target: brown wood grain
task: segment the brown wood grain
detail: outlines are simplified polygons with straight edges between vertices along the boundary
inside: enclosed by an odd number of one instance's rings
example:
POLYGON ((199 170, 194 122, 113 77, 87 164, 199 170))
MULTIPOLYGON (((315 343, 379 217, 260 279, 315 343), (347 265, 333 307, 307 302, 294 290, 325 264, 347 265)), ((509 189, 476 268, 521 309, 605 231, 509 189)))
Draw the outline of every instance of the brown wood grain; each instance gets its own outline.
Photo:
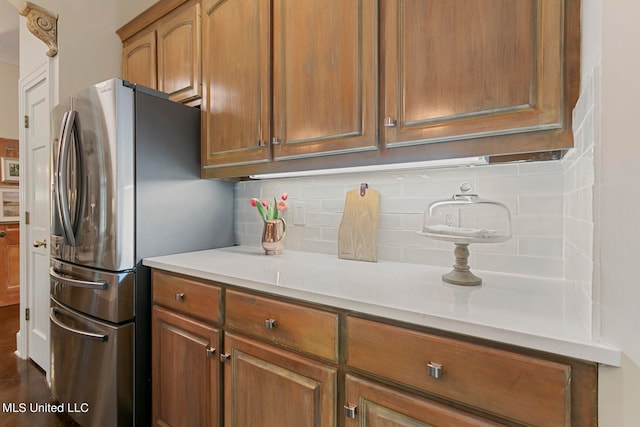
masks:
POLYGON ((444 426, 467 427, 494 427, 504 425, 467 413, 437 402, 408 393, 399 391, 384 385, 349 374, 346 377, 346 389, 345 394, 347 403, 358 406, 355 419, 346 418, 345 427, 384 427, 392 425, 396 427, 421 427, 444 426))
POLYGON ((122 78, 134 83, 155 89, 157 89, 157 80, 156 31, 152 30, 139 34, 123 43, 122 62, 122 78))
POLYGON ((153 332, 152 341, 152 388, 153 426, 191 426, 216 427, 221 424, 220 402, 221 370, 219 358, 219 348, 220 340, 218 330, 208 325, 196 321, 188 317, 174 313, 154 305, 152 313, 153 332), (214 354, 207 355, 207 348, 215 348, 214 354))
POLYGON ((188 315, 202 320, 209 323, 219 324, 221 321, 221 288, 217 286, 190 278, 154 269, 152 272, 152 284, 153 302, 188 315), (184 294, 184 299, 176 299, 176 294, 184 294))
POLYGON ((278 159, 350 151, 375 150, 377 146, 376 136, 377 120, 377 84, 378 76, 377 53, 377 33, 378 13, 376 1, 347 1, 341 0, 301 1, 275 0, 273 4, 273 136, 282 141, 273 147, 274 158, 278 159))
POLYGON ((160 0, 154 4, 116 31, 122 42, 124 42, 147 27, 154 24, 165 15, 189 0, 160 0))
POLYGON ((337 368, 323 364, 276 347, 227 332, 224 339, 224 350, 231 358, 224 363, 224 375, 225 427, 254 426, 305 427, 334 427, 338 425, 337 416, 338 379, 337 368))
POLYGON ((192 0, 162 18, 157 24, 157 58, 158 90, 169 94, 170 99, 179 102, 192 100, 201 96, 201 41, 200 18, 200 5, 199 0, 192 0))
POLYGON ((397 127, 386 128, 383 135, 387 147, 397 147, 406 142, 421 141, 427 142, 461 138, 471 135, 487 135, 537 130, 553 127, 562 128, 564 102, 563 79, 563 2, 555 0, 526 0, 515 2, 507 0, 460 0, 445 2, 434 0, 409 0, 385 3, 385 31, 382 38, 384 73, 384 116, 396 117, 397 127))
POLYGON ((269 144, 271 136, 271 66, 270 43, 271 36, 270 17, 270 3, 266 0, 204 0, 202 4, 202 71, 203 83, 202 96, 202 165, 215 166, 222 164, 243 164, 267 161, 271 155, 269 144))
POLYGON ((360 189, 348 191, 345 198, 344 209, 338 233, 338 257, 342 259, 373 262, 377 262, 377 229, 379 221, 379 210, 380 196, 378 191, 373 189, 366 189, 364 195, 360 195, 360 189))
POLYGON ((244 293, 227 290, 225 303, 226 311, 226 326, 252 336, 259 337, 273 343, 335 362, 338 360, 338 318, 337 314, 244 293), (277 322, 273 329, 267 329, 264 321, 268 319, 273 319, 277 322))
POLYGON ((0 225, 0 231, 6 233, 5 237, 0 237, 0 306, 4 306, 18 304, 20 300, 20 230, 19 223, 4 223, 0 225))
POLYGON ((349 366, 378 375, 421 390, 478 408, 491 413, 536 426, 571 426, 571 366, 464 342, 353 317, 347 317, 348 349, 349 366), (444 365, 442 378, 436 379, 427 375, 427 365, 430 361, 444 365), (380 355, 380 348, 385 348, 394 355, 392 363, 380 355))

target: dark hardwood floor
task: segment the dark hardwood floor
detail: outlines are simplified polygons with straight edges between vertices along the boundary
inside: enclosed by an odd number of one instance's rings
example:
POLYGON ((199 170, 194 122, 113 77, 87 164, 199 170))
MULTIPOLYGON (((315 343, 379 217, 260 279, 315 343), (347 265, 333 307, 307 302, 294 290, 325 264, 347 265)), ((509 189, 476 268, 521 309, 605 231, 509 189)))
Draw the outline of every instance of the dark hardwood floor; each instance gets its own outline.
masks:
POLYGON ((67 415, 44 410, 38 405, 57 404, 53 399, 43 371, 35 364, 29 360, 23 360, 15 355, 16 347, 16 334, 19 329, 19 305, 0 307, 0 427, 40 427, 79 426, 67 415))

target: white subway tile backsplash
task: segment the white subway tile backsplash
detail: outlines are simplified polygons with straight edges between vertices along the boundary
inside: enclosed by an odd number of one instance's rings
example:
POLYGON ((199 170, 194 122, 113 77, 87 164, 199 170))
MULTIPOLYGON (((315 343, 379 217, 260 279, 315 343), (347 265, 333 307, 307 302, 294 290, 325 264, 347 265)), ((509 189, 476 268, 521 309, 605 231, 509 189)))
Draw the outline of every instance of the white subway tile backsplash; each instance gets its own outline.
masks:
POLYGON ((403 262, 438 266, 445 267, 449 267, 449 270, 443 271, 444 274, 450 270, 455 261, 453 253, 453 247, 449 250, 429 248, 405 248, 403 251, 403 262))
POLYGON ((518 163, 517 166, 518 167, 517 172, 520 175, 533 175, 550 174, 563 175, 563 164, 559 161, 546 161, 544 162, 526 162, 518 163))
POLYGON ((559 215, 557 216, 551 216, 543 215, 539 216, 533 215, 514 215, 512 218, 512 232, 514 235, 537 236, 549 237, 562 236, 563 232, 563 217, 559 215))
POLYGON ((430 239, 416 233, 422 228, 424 213, 430 204, 438 200, 447 199, 458 192, 462 183, 469 182, 483 199, 495 200, 507 205, 511 212, 513 237, 506 242, 495 244, 471 244, 471 261, 480 269, 562 278, 565 270, 564 238, 571 238, 574 249, 584 250, 589 244, 582 235, 590 230, 565 220, 564 214, 581 215, 580 219, 591 218, 583 210, 590 210, 589 185, 584 183, 592 178, 589 169, 592 153, 578 153, 571 162, 567 161, 497 164, 482 166, 381 172, 258 181, 244 181, 236 184, 236 243, 259 246, 259 236, 262 229, 260 217, 249 204, 250 197, 266 198, 277 197, 285 190, 289 193, 289 209, 284 216, 288 223, 286 248, 337 255, 337 237, 343 210, 346 191, 359 188, 361 182, 380 192, 380 218, 377 237, 378 259, 443 266, 449 269, 455 261, 452 243, 430 239), (305 208, 305 225, 293 225, 292 205, 300 202, 305 208), (572 177, 570 188, 567 184, 568 175, 572 177))
POLYGON ((543 256, 555 258, 562 258, 563 254, 563 240, 561 236, 553 237, 525 236, 518 236, 517 241, 517 251, 519 255, 532 256, 543 256))
POLYGON ((476 264, 472 268, 518 274, 553 278, 562 277, 563 271, 563 263, 562 258, 541 257, 499 254, 479 253, 477 251, 474 256, 476 264))
POLYGON ((550 194, 538 195, 522 194, 517 196, 518 203, 517 206, 517 214, 522 215, 560 216, 563 214, 563 194, 550 194))
POLYGON ((311 212, 307 211, 305 217, 306 225, 313 227, 339 227, 342 217, 342 212, 327 212, 317 211, 311 212))
POLYGON ((513 195, 526 194, 561 194, 563 189, 562 180, 562 175, 556 174, 543 174, 539 175, 523 175, 495 177, 477 177, 475 189, 479 194, 490 192, 493 194, 509 194, 513 195))

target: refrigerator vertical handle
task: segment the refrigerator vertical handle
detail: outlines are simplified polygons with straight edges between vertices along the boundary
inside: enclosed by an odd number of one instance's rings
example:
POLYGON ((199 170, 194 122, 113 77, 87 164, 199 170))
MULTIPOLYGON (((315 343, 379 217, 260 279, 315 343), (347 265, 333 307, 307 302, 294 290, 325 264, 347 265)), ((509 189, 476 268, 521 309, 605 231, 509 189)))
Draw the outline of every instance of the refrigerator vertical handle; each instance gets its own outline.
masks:
POLYGON ((74 134, 79 138, 79 130, 77 113, 72 110, 65 113, 62 124, 58 150, 55 175, 56 205, 65 240, 70 246, 76 246, 76 233, 79 227, 80 217, 84 206, 85 194, 83 174, 83 166, 81 148, 78 141, 75 145, 75 152, 77 168, 77 173, 80 178, 76 181, 78 198, 75 205, 75 221, 72 222, 68 196, 68 163, 71 153, 72 143, 71 139, 74 134))
POLYGON ((71 136, 71 116, 75 113, 72 111, 67 111, 64 114, 61 126, 59 141, 55 165, 55 200, 58 219, 62 227, 63 236, 65 241, 75 246, 75 236, 72 235, 70 223, 70 216, 68 208, 65 185, 63 183, 63 171, 67 166, 67 145, 71 136))

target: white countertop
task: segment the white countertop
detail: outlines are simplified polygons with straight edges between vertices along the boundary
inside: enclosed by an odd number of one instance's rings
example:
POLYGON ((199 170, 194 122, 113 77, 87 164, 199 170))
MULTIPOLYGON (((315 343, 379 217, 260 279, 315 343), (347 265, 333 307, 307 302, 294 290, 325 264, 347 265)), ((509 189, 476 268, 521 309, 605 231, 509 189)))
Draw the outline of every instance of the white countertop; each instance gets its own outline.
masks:
POLYGON ((565 292, 566 285, 560 280, 473 270, 484 282, 479 287, 466 287, 444 284, 439 277, 449 269, 439 267, 386 261, 374 263, 343 260, 335 256, 286 250, 279 256, 266 256, 261 248, 238 246, 218 249, 148 258, 142 261, 144 265, 168 271, 293 298, 476 337, 601 363, 613 366, 621 366, 621 351, 592 340, 589 326, 582 323, 577 315, 583 307, 577 307, 565 292))

